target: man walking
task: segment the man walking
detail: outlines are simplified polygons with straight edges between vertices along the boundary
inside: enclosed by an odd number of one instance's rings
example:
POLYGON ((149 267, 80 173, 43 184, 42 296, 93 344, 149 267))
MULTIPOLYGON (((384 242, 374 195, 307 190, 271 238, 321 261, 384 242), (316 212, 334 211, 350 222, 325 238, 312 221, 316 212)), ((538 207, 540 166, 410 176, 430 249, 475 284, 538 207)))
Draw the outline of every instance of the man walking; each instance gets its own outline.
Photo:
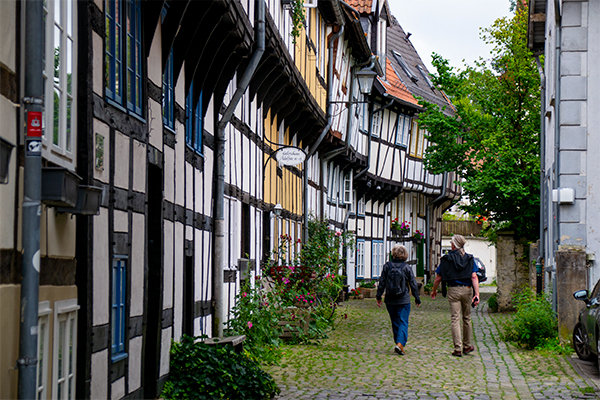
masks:
POLYGON ((463 248, 466 243, 465 238, 461 235, 453 235, 451 242, 452 250, 442 257, 441 262, 436 271, 436 276, 432 290, 431 297, 435 300, 438 286, 442 282, 448 286, 447 293, 451 311, 451 327, 454 349, 452 355, 458 357, 468 354, 475 350, 470 341, 472 335, 471 308, 479 304, 479 282, 477 276, 477 266, 471 254, 467 254, 463 248), (462 336, 461 333, 461 314, 462 316, 462 336))

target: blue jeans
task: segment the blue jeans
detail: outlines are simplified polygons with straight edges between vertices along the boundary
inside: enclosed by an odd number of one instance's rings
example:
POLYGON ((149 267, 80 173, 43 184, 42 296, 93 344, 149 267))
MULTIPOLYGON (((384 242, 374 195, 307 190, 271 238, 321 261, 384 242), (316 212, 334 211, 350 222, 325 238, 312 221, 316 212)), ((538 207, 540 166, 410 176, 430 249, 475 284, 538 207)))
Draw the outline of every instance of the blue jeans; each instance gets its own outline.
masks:
POLYGON ((395 343, 400 343, 404 346, 406 345, 408 334, 408 326, 409 316, 411 308, 411 304, 409 302, 408 304, 398 305, 390 305, 386 304, 386 307, 390 316, 391 321, 394 340, 395 343))

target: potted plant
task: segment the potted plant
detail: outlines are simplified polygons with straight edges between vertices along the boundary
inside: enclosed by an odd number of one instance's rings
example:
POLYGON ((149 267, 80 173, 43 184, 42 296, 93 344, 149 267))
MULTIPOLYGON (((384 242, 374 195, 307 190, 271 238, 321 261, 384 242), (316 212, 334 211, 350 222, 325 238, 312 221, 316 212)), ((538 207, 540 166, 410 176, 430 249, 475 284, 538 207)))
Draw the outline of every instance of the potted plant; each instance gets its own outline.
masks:
POLYGON ((400 223, 397 217, 396 219, 393 219, 391 225, 392 233, 396 235, 404 236, 408 234, 410 230, 410 222, 406 221, 400 223))
POLYGON ((361 289, 359 288, 354 288, 356 289, 351 289, 350 294, 350 298, 353 299, 361 299, 365 297, 361 294, 361 289))
POLYGON ((372 298, 376 297, 377 288, 376 287, 375 282, 371 281, 361 281, 359 284, 359 289, 361 290, 361 294, 366 298, 372 298))
POLYGON ((416 243, 421 243, 422 240, 424 236, 422 232, 418 230, 414 230, 416 231, 413 234, 413 238, 416 243))

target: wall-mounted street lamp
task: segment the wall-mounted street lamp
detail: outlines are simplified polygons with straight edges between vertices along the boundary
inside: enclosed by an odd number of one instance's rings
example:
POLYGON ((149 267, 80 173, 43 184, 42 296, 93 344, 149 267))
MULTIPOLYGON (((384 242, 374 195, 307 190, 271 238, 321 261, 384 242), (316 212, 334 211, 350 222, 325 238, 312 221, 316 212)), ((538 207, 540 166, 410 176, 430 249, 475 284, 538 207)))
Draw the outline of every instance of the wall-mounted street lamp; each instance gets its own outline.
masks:
POLYGON ((377 73, 368 67, 364 67, 359 71, 354 74, 357 78, 360 92, 364 95, 370 95, 374 81, 377 73))
POLYGON ((281 217, 283 209, 282 205, 278 203, 274 206, 273 211, 274 214, 277 218, 281 217))

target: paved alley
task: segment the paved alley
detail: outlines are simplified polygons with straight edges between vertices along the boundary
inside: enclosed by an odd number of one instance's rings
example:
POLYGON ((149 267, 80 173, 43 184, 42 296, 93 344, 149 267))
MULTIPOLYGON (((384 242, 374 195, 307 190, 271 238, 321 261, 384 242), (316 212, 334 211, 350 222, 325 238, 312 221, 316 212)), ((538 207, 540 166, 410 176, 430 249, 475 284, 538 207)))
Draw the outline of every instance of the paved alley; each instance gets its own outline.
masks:
MULTIPOLYGON (((518 349, 499 340, 498 327, 507 316, 487 313, 487 306, 484 302, 474 310, 473 318, 476 350, 469 355, 458 358, 451 356, 452 347, 449 323, 450 318, 447 300, 440 296, 434 301, 423 295, 420 309, 412 305, 406 355, 400 357, 394 353, 390 322, 385 307, 378 308, 374 299, 352 300, 341 304, 340 314, 347 316, 321 345, 288 346, 281 365, 267 368, 282 390, 277 399, 349 399, 353 400, 392 399, 566 399, 599 398, 596 384, 584 376, 580 376, 567 357, 556 355, 546 355, 518 349)), ((482 294, 485 300, 490 294, 482 294)))

